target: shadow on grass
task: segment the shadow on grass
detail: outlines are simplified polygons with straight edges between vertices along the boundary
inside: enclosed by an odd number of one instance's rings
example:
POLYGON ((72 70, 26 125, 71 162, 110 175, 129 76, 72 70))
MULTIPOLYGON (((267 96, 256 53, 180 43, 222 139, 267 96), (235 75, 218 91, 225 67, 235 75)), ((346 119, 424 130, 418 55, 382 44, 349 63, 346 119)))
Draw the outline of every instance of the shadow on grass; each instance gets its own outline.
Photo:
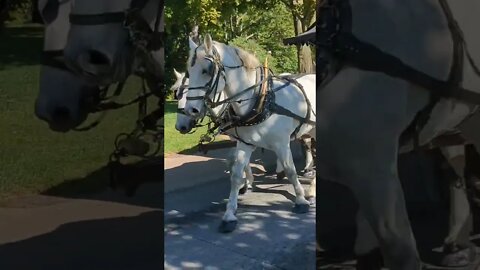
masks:
POLYGON ((150 207, 158 209, 163 209, 163 198, 164 162, 163 157, 157 159, 135 162, 119 168, 116 171, 117 187, 113 193, 110 189, 111 172, 110 167, 106 166, 90 173, 86 177, 68 180, 41 193, 45 195, 65 198, 88 199, 110 201, 128 204, 150 207), (127 194, 133 190, 136 194, 127 194))
POLYGON ((125 217, 75 222, 62 225, 51 232, 13 243, 0 245, 0 269, 50 269, 54 270, 69 269, 162 269, 163 245, 163 211, 151 211, 132 217, 125 217))
POLYGON ((8 27, 3 30, 5 31, 0 32, 0 70, 16 66, 33 65, 39 65, 43 43, 43 28, 39 26, 24 26, 20 27, 8 27))

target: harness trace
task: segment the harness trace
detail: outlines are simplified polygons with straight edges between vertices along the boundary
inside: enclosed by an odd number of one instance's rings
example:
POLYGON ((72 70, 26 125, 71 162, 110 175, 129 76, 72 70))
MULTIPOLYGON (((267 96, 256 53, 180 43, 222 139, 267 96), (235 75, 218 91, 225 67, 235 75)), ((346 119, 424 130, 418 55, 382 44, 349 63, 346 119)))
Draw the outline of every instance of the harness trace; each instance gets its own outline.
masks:
MULTIPOLYGON (((115 187, 118 180, 116 171, 122 169, 121 159, 132 156, 146 160, 154 160, 159 155, 163 155, 163 134, 164 128, 162 119, 164 114, 165 96, 165 86, 163 80, 163 70, 162 63, 158 63, 152 56, 152 52, 163 48, 164 31, 160 31, 160 25, 164 9, 164 0, 159 0, 155 20, 154 29, 150 29, 150 24, 144 19, 141 13, 150 0, 133 0, 129 9, 125 11, 95 14, 70 14, 70 24, 75 25, 100 25, 114 23, 121 23, 129 33, 129 43, 131 44, 135 61, 135 65, 133 73, 142 79, 142 85, 137 97, 127 103, 118 103, 114 100, 121 95, 126 80, 117 82, 117 86, 112 96, 107 97, 109 86, 99 89, 97 99, 91 102, 89 112, 101 112, 99 118, 88 126, 76 129, 76 131, 87 131, 97 126, 103 119, 107 111, 121 108, 138 103, 138 116, 135 127, 130 133, 120 133, 115 140, 115 149, 109 160, 109 166, 111 170, 111 186, 115 187), (154 95, 159 98, 158 107, 147 115, 148 98, 154 95)), ((76 72, 66 66, 63 57, 63 51, 43 51, 42 64, 70 72, 76 72)))
MULTIPOLYGON (((296 78, 292 76, 275 76, 268 66, 268 55, 265 61, 264 65, 256 68, 257 79, 255 84, 245 89, 230 97, 220 100, 218 85, 222 77, 226 84, 225 69, 236 69, 244 67, 243 64, 236 66, 224 66, 216 49, 213 46, 213 55, 208 55, 204 57, 213 64, 214 68, 211 73, 211 78, 204 86, 188 87, 189 90, 206 90, 205 94, 201 96, 187 97, 187 100, 203 100, 208 111, 207 115, 210 117, 210 122, 206 124, 209 127, 206 134, 202 135, 198 145, 199 149, 206 149, 205 145, 214 141, 216 136, 220 134, 224 134, 234 138, 248 145, 252 145, 243 140, 239 135, 237 131, 237 127, 248 126, 253 126, 261 123, 267 119, 274 113, 287 116, 295 119, 300 122, 291 136, 293 140, 303 124, 316 124, 310 118, 313 111, 311 105, 301 84, 296 79, 304 75, 300 75, 296 78), (307 104, 307 113, 305 117, 300 116, 283 107, 275 103, 275 93, 291 84, 295 85, 302 93, 307 104), (232 103, 241 103, 252 99, 255 100, 252 110, 245 115, 237 115, 233 109, 232 103), (250 91, 254 91, 254 97, 247 99, 237 99, 250 91), (215 113, 213 109, 224 104, 227 106, 219 113, 215 113), (280 87, 273 88, 273 81, 284 81, 280 87)), ((193 57, 191 65, 195 65, 195 57, 193 57)))

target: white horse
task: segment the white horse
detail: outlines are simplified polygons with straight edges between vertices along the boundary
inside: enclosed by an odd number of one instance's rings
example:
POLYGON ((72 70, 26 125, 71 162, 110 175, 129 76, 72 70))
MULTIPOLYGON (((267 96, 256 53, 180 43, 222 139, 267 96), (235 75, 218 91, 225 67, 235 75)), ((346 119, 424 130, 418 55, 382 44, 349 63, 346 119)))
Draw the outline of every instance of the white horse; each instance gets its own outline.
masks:
MULTIPOLYGON (((339 73, 318 92, 317 146, 319 151, 316 170, 322 177, 340 182, 352 190, 360 206, 358 217, 358 233, 355 250, 358 255, 366 254, 376 247, 380 247, 387 267, 394 270, 412 270, 421 268, 421 263, 406 210, 402 188, 398 178, 397 163, 400 136, 414 118, 429 102, 429 91, 400 79, 393 78, 378 72, 367 71, 349 66, 341 69, 339 73)), ((446 81, 452 59, 452 41, 445 14, 437 0, 408 0, 389 4, 373 0, 351 1, 353 16, 353 32, 362 39, 374 44, 383 50, 396 56, 415 68, 446 81), (378 26, 372 31, 371 25, 378 26)), ((435 107, 428 123, 420 132, 419 145, 426 145, 434 138, 454 128, 474 110, 475 106, 452 99, 442 99, 435 107)), ((465 40, 471 50, 472 58, 476 61, 480 60, 480 45, 476 28, 470 26, 465 22, 479 22, 480 4, 475 1, 449 1, 455 17, 464 32, 465 40)), ((463 176, 462 146, 443 149, 450 162, 456 165, 457 174, 463 176)), ((480 90, 480 81, 466 58, 464 64, 464 87, 480 90)), ((453 192, 464 198, 451 207, 453 215, 456 207, 468 207, 464 190, 456 188, 453 192)), ((452 229, 446 243, 457 236, 457 228, 452 229)), ((399 152, 409 151, 413 148, 411 144, 399 152)), ((467 219, 468 215, 459 219, 467 219)))
MULTIPOLYGON (((117 20, 126 13, 117 11, 130 9, 137 1, 79 1, 69 0, 65 1, 45 0, 40 0, 38 5, 39 11, 46 25, 45 29, 44 48, 48 57, 42 66, 40 78, 40 89, 35 108, 37 117, 47 122, 52 130, 66 132, 76 128, 86 120, 89 114, 95 112, 103 98, 103 91, 99 87, 113 83, 123 81, 131 74, 133 62, 139 63, 143 60, 136 56, 129 41, 131 35, 124 26, 124 21, 106 23, 98 22, 99 19, 117 20), (91 20, 92 11, 100 11, 105 8, 107 10, 98 16, 92 15, 99 25, 95 28, 90 25, 71 25, 69 18, 70 13, 76 9, 77 15, 91 17, 86 20, 91 20), (62 65, 64 60, 74 66, 76 74, 62 65), (73 39, 73 45, 68 46, 68 39, 73 39), (64 48, 68 53, 64 57, 64 48), (116 11, 112 14, 107 11, 116 11), (104 31, 109 35, 103 35, 104 31)), ((162 46, 150 52, 150 57, 154 60, 148 61, 147 76, 147 83, 151 89, 159 89, 157 85, 163 73, 164 51, 162 46)), ((154 28, 158 18, 162 18, 157 29, 163 31, 163 16, 158 17, 159 1, 155 0, 143 1, 145 6, 139 7, 142 11, 141 16, 134 21, 144 20, 154 28)))
POLYGON ((35 105, 35 113, 37 117, 47 122, 52 130, 65 132, 79 125, 87 118, 88 112, 84 105, 81 101, 92 99, 99 91, 98 87, 90 84, 78 77, 61 65, 62 51, 66 44, 70 25, 68 22, 68 17, 70 13, 72 1, 66 1, 59 5, 51 5, 49 0, 40 0, 38 5, 39 11, 45 23, 44 38, 44 59, 40 71, 39 93, 35 105))
MULTIPOLYGON (((269 117, 259 123, 249 126, 235 126, 227 132, 237 138, 237 145, 234 164, 231 175, 231 187, 229 199, 220 230, 226 232, 233 231, 238 221, 235 213, 237 209, 238 191, 244 183, 242 173, 256 147, 260 147, 274 151, 281 162, 288 178, 294 187, 296 197, 294 210, 301 213, 307 212, 309 208, 309 203, 305 198, 305 192, 298 179, 290 147, 290 139, 301 138, 304 134, 314 138, 315 108, 315 75, 303 75, 297 81, 303 88, 279 79, 273 79, 271 85, 272 89, 267 91, 275 96, 266 97, 274 100, 267 101, 277 107, 269 117), (282 114, 287 110, 292 113, 288 116, 282 114), (278 112, 281 108, 285 109, 279 114, 278 112)), ((251 112, 256 102, 255 89, 264 85, 257 81, 257 69, 260 65, 259 61, 252 55, 242 50, 212 40, 210 35, 206 35, 203 45, 198 46, 190 40, 190 52, 188 62, 188 72, 190 76, 189 87, 185 109, 186 113, 196 119, 203 117, 208 109, 205 105, 206 100, 215 100, 216 94, 224 91, 227 98, 220 102, 228 102, 237 116, 244 116, 251 112)), ((309 191, 311 197, 314 197, 315 178, 309 191)))
POLYGON ((68 39, 64 51, 65 61, 70 68, 87 81, 100 85, 105 85, 125 81, 136 69, 139 65, 143 64, 142 74, 151 89, 159 89, 158 84, 163 84, 164 64, 164 47, 157 40, 162 37, 154 36, 164 30, 163 1, 159 0, 147 0, 143 1, 125 0, 121 1, 113 0, 83 0, 74 2, 70 16, 71 27, 68 35, 68 39))
MULTIPOLYGON (((175 128, 181 133, 185 134, 191 131, 195 127, 196 123, 194 119, 185 113, 186 93, 187 92, 189 79, 185 77, 186 73, 182 73, 174 69, 174 73, 176 80, 170 89, 174 94, 175 99, 177 99, 177 115, 175 128)), ((311 147, 311 142, 312 138, 300 138, 301 141, 305 148, 305 156, 306 160, 304 169, 302 171, 305 177, 314 177, 315 175, 312 150, 311 147)), ((284 171, 279 159, 277 159, 275 171, 279 180, 285 177, 284 171)), ((220 113, 226 107, 226 103, 213 109, 214 114, 220 113)), ((247 173, 248 184, 248 188, 252 189, 253 176, 248 176, 247 173)), ((225 99, 225 95, 222 91, 219 95, 221 100, 225 99)), ((280 73, 279 77, 292 75, 289 73, 280 73)), ((229 159, 228 168, 230 170, 233 163, 231 159, 229 159)), ((236 138, 230 137, 232 141, 236 138)), ((230 155, 233 160, 234 156, 230 155)))

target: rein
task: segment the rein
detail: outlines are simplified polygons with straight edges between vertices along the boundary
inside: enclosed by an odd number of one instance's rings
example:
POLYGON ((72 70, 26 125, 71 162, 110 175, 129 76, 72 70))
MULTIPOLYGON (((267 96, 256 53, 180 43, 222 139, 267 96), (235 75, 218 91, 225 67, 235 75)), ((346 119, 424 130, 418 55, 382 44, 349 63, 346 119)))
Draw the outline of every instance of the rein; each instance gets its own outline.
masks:
POLYGON ((363 70, 378 72, 413 83, 429 91, 431 95, 431 101, 425 108, 418 113, 416 118, 402 135, 400 139, 401 144, 413 138, 415 148, 419 150, 418 141, 419 133, 429 119, 431 113, 438 100, 442 98, 450 98, 476 105, 480 105, 480 93, 462 87, 461 83, 463 79, 463 56, 465 55, 475 73, 480 77, 480 70, 471 56, 462 31, 458 25, 446 0, 438 0, 448 23, 448 27, 452 36, 454 46, 453 51, 453 60, 448 81, 440 80, 410 66, 398 58, 383 51, 374 45, 355 37, 352 32, 352 11, 348 0, 324 0, 319 9, 319 20, 317 24, 319 31, 317 35, 317 44, 320 49, 316 53, 323 53, 319 58, 321 78, 326 80, 320 84, 324 85, 341 69, 347 64, 363 70))
MULTIPOLYGON (((252 145, 246 142, 238 135, 237 128, 243 126, 251 126, 256 125, 264 121, 273 113, 287 116, 299 120, 300 123, 291 135, 294 138, 303 124, 316 124, 310 120, 311 110, 311 105, 303 88, 295 79, 290 79, 274 76, 270 69, 267 68, 267 61, 264 66, 257 67, 256 70, 260 70, 260 78, 255 84, 244 89, 230 97, 220 101, 218 86, 219 81, 222 77, 226 87, 228 87, 226 77, 225 68, 235 69, 245 67, 242 59, 239 57, 242 64, 237 66, 224 66, 214 45, 212 48, 212 55, 206 55, 204 58, 212 63, 213 67, 210 73, 211 78, 204 86, 188 87, 189 90, 205 90, 205 94, 186 98, 188 100, 203 100, 210 116, 211 120, 208 131, 200 138, 199 149, 204 147, 204 143, 211 143, 217 135, 221 133, 226 134, 248 145, 252 145), (306 116, 302 117, 275 103, 275 93, 289 85, 293 84, 300 89, 305 98, 308 107, 306 116), (251 111, 244 116, 240 116, 236 115, 231 105, 235 102, 240 103, 251 99, 256 99, 256 103, 251 111), (255 91, 256 87, 260 89, 253 98, 240 100, 235 100, 250 91, 255 91), (273 80, 274 77, 278 79, 286 80, 288 82, 272 90, 273 80), (227 107, 217 115, 213 112, 213 108, 217 107, 227 103, 227 107), (231 134, 226 131, 234 129, 236 134, 231 134), (213 99, 210 97, 213 92, 213 99), (217 100, 214 99, 218 96, 217 100)), ((193 56, 191 66, 195 65, 195 62, 198 46, 193 56)))
MULTIPOLYGON (((163 0, 159 2, 153 32, 150 28, 149 24, 144 20, 140 14, 141 10, 145 7, 149 0, 132 0, 130 7, 127 11, 121 12, 110 12, 95 14, 70 14, 69 18, 71 25, 100 25, 114 23, 122 23, 130 31, 130 38, 136 52, 142 51, 141 58, 145 58, 151 51, 160 49, 163 45, 163 34, 159 30, 162 15, 164 7, 163 0)), ((108 90, 108 86, 102 90, 102 99, 108 102, 103 102, 91 110, 91 112, 102 112, 98 120, 84 128, 75 129, 78 131, 84 131, 92 129, 99 124, 105 115, 105 111, 119 109, 137 103, 146 111, 147 98, 152 95, 152 91, 147 93, 145 86, 145 79, 146 75, 142 72, 136 72, 142 79, 142 94, 136 98, 126 103, 118 103, 113 100, 122 94, 125 81, 117 82, 117 87, 113 95, 108 98, 105 97, 108 90)), ((55 52, 44 52, 45 63, 50 66, 58 68, 72 72, 67 68, 63 62, 56 59, 61 56, 61 51, 55 52)), ((152 65, 153 59, 148 58, 143 64, 146 70, 148 65, 152 65)), ((145 117, 146 112, 142 112, 138 121, 141 121, 140 117, 145 117)))
MULTIPOLYGON (((89 112, 92 113, 100 112, 102 114, 95 121, 88 125, 84 127, 72 129, 75 131, 86 131, 90 130, 95 127, 98 126, 106 115, 106 111, 119 109, 133 104, 138 102, 142 102, 142 100, 147 98, 153 94, 149 93, 146 93, 130 101, 125 103, 121 103, 115 102, 115 99, 119 97, 123 91, 125 81, 117 83, 118 84, 114 92, 111 96, 107 97, 108 92, 110 85, 103 88, 99 89, 99 94, 100 104, 90 107, 89 112)), ((73 74, 75 73, 68 68, 63 60, 63 50, 47 50, 42 52, 41 63, 42 65, 47 66, 61 70, 65 72, 69 72, 73 74)))
MULTIPOLYGON (((69 18, 71 25, 101 25, 115 23, 121 23, 129 33, 129 41, 132 46, 134 58, 140 62, 136 67, 133 73, 142 78, 142 88, 138 97, 126 103, 118 103, 111 101, 122 93, 125 81, 118 82, 116 90, 111 97, 105 98, 108 87, 101 91, 103 100, 108 100, 108 102, 103 102, 91 110, 95 112, 102 112, 98 120, 83 128, 75 129, 79 131, 90 130, 99 124, 107 111, 122 108, 138 102, 138 117, 134 130, 129 133, 122 133, 118 135, 114 143, 115 149, 109 158, 110 178, 110 185, 114 190, 119 180, 116 178, 120 175, 115 172, 120 170, 122 166, 126 166, 119 161, 122 157, 134 156, 144 159, 154 159, 159 154, 163 144, 163 125, 156 122, 164 116, 164 87, 162 74, 158 74, 157 70, 161 70, 151 53, 164 47, 163 39, 165 34, 159 30, 164 9, 164 0, 158 0, 158 5, 153 30, 140 13, 150 0, 132 0, 128 10, 120 12, 110 12, 95 14, 70 14, 69 18), (147 115, 147 104, 148 98, 153 95, 159 96, 158 108, 147 115), (146 81, 149 85, 147 92, 146 81), (156 146, 151 147, 152 143, 156 146)), ((45 57, 45 63, 67 71, 63 62, 57 61, 61 54, 46 52, 45 57)), ((126 191, 129 196, 133 193, 126 191)))

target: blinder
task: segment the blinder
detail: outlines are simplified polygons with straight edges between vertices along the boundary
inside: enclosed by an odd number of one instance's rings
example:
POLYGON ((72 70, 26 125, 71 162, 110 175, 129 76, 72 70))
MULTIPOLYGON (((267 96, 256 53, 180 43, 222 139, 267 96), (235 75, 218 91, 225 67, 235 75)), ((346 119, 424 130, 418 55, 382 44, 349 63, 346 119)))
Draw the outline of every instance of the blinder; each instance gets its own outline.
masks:
POLYGON ((45 24, 49 24, 51 23, 57 18, 59 10, 60 4, 61 4, 59 0, 48 0, 45 6, 40 13, 45 24))
MULTIPOLYGON (((188 87, 189 90, 206 90, 205 94, 202 96, 187 97, 187 100, 204 100, 215 108, 214 101, 209 98, 213 91, 215 91, 215 95, 217 95, 218 88, 218 84, 221 76, 225 81, 225 66, 221 62, 219 53, 213 45, 212 50, 213 55, 207 55, 203 58, 211 63, 210 64, 208 70, 205 72, 210 76, 210 80, 203 86, 192 87, 188 87)), ((191 67, 195 64, 196 55, 197 53, 195 48, 195 52, 193 57, 191 67)), ((236 66, 231 68, 237 68, 236 66)))
MULTIPOLYGON (((137 32, 148 35, 147 46, 146 44, 147 49, 153 51, 158 50, 163 47, 163 43, 164 33, 159 31, 160 22, 164 7, 163 1, 159 1, 158 12, 157 10, 155 25, 153 30, 151 29, 149 24, 141 15, 141 10, 145 7, 149 0, 132 0, 132 1, 128 10, 119 12, 108 12, 96 14, 70 14, 69 18, 71 25, 87 25, 87 26, 108 24, 113 23, 123 23, 124 26, 128 28, 135 26, 137 32)), ((136 39, 138 37, 131 37, 132 39, 136 39)))
POLYGON ((96 14, 70 14, 70 23, 74 25, 97 25, 113 23, 122 23, 127 21, 127 14, 133 12, 143 9, 146 4, 149 0, 132 0, 128 11, 116 12, 108 12, 96 14))

